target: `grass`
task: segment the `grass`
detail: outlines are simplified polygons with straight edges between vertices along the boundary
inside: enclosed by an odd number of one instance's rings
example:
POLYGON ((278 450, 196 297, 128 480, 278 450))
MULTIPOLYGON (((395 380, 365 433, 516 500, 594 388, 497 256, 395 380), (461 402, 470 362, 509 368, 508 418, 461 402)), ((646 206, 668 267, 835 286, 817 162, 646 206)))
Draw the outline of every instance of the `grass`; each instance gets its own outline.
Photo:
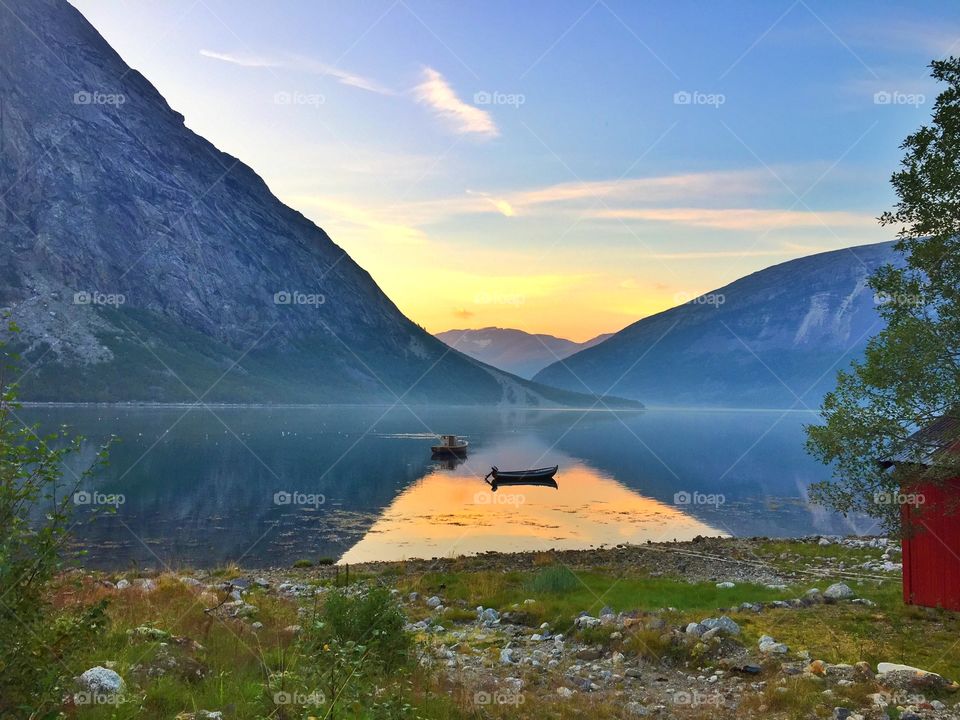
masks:
POLYGON ((515 605, 537 623, 547 622, 557 629, 567 628, 582 611, 596 616, 605 605, 616 611, 655 611, 666 607, 701 615, 696 620, 716 613, 718 607, 735 607, 744 602, 765 601, 795 597, 798 591, 771 590, 761 585, 740 584, 730 589, 719 589, 712 583, 688 583, 669 578, 632 574, 617 577, 605 573, 589 571, 572 571, 559 566, 545 567, 531 578, 527 573, 490 571, 439 573, 430 573, 412 581, 400 581, 402 589, 407 592, 415 590, 426 596, 440 593, 448 602, 457 601, 471 608, 480 605, 509 610, 515 605), (523 605, 525 599, 536 600, 533 605, 523 605))

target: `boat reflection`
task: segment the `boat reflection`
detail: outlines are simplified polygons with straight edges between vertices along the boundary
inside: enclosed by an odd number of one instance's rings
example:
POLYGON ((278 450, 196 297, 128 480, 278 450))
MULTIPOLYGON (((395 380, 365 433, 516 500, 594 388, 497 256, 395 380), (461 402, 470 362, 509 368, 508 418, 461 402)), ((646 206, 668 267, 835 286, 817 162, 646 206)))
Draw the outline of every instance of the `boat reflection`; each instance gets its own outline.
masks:
POLYGON ((564 458, 563 486, 527 485, 501 488, 497 493, 474 477, 437 471, 410 485, 393 500, 359 542, 342 555, 341 563, 453 556, 489 552, 543 551, 553 549, 582 549, 603 545, 691 539, 698 535, 718 536, 727 534, 669 505, 644 496, 570 458, 564 458))

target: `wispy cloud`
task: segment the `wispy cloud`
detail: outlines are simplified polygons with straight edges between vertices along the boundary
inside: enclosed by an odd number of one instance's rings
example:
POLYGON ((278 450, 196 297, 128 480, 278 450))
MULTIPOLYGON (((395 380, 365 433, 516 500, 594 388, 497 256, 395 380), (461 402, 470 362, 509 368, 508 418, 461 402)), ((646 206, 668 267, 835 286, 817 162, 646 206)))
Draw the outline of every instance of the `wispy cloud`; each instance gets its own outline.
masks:
POLYGON ((426 67, 423 71, 423 81, 413 89, 416 100, 428 106, 440 117, 451 126, 454 131, 460 134, 472 134, 489 138, 499 136, 499 131, 489 113, 477 107, 464 102, 441 74, 432 68, 426 67))
POLYGON ((333 78, 342 84, 372 92, 385 95, 394 95, 393 91, 367 78, 307 57, 290 55, 273 57, 243 53, 221 52, 201 48, 200 55, 247 68, 280 68, 333 78))
POLYGON ((634 208, 602 209, 595 212, 594 217, 605 219, 638 220, 674 223, 688 226, 732 230, 759 230, 818 227, 825 225, 833 227, 875 227, 877 220, 869 214, 840 211, 827 211, 821 212, 769 209, 743 208, 686 208, 634 208))

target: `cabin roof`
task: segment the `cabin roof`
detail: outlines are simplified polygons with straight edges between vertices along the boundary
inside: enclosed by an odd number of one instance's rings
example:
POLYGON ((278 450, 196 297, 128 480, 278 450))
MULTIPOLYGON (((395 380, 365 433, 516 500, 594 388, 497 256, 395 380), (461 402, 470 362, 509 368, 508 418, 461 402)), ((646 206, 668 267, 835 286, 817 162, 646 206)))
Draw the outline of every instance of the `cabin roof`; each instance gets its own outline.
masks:
POLYGON ((947 453, 953 455, 960 454, 960 407, 956 407, 917 431, 908 438, 902 450, 880 461, 881 465, 886 468, 899 464, 921 465, 927 467, 939 464, 937 459, 947 453))

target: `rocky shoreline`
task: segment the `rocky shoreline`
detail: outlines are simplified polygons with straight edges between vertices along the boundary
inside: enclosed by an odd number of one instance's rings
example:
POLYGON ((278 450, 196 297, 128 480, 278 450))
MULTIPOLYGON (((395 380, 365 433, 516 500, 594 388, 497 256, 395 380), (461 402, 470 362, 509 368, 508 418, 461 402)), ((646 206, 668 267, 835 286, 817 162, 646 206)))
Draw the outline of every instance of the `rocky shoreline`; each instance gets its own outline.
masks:
MULTIPOLYGON (((769 540, 700 538, 687 542, 548 553, 485 554, 478 556, 350 566, 351 583, 346 584, 346 567, 276 568, 248 574, 238 569, 228 580, 206 572, 176 575, 213 617, 241 624, 252 636, 263 631, 257 601, 267 596, 294 603, 303 619, 338 578, 347 593, 362 594, 372 584, 387 585, 407 619, 406 630, 415 636, 420 665, 437 674, 484 713, 526 706, 580 703, 611 709, 611 717, 801 717, 789 711, 802 698, 812 709, 810 717, 832 717, 838 720, 939 719, 960 717, 954 693, 960 686, 942 675, 891 661, 828 662, 772 631, 760 633, 759 628, 811 623, 818 635, 828 631, 833 612, 868 619, 877 605, 860 590, 900 584, 899 545, 884 538, 832 538, 820 536, 780 542, 786 549, 771 557, 769 540), (746 601, 697 615, 670 607, 650 608, 638 597, 637 609, 582 608, 568 625, 540 621, 534 596, 500 607, 473 605, 468 600, 409 590, 423 576, 513 573, 533 574, 544 567, 545 554, 555 566, 619 577, 627 573, 702 588, 708 582, 722 593, 746 586, 790 594, 782 599, 746 601)), ((133 669, 132 675, 153 677, 174 671, 200 672, 191 639, 157 635, 154 628, 133 629, 134 639, 160 641, 168 646, 159 667, 133 669)), ((167 576, 96 580, 112 593, 152 593, 167 576)), ((282 631, 295 638, 302 627, 294 622, 282 631)))

